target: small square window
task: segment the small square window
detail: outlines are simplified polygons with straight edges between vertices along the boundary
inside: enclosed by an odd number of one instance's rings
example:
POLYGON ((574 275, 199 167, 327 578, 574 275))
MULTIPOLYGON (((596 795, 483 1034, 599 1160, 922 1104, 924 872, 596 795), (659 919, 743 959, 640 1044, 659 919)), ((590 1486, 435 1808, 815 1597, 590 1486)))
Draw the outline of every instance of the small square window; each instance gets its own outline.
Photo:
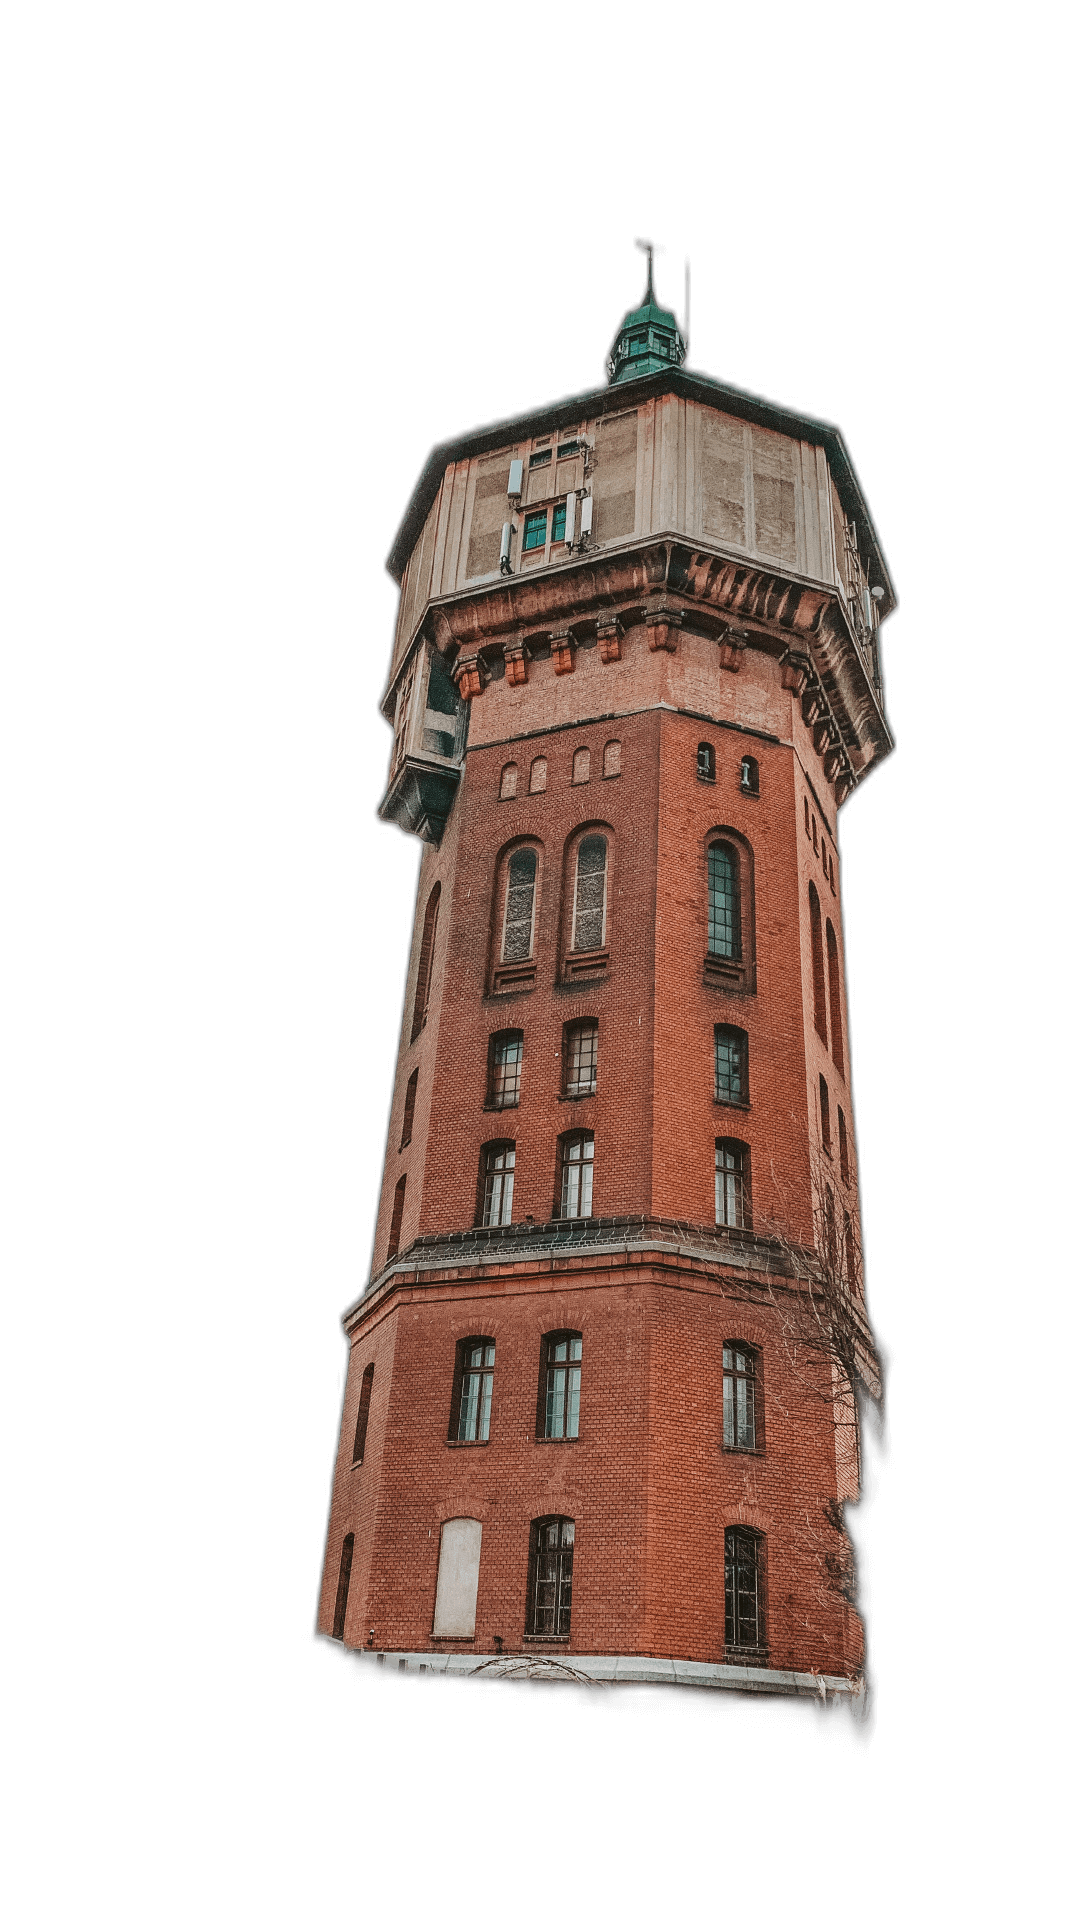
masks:
POLYGON ((552 460, 552 450, 550 446, 533 452, 530 456, 529 465, 530 471, 547 466, 552 460))
POLYGON ((546 543, 548 513, 546 509, 526 515, 523 544, 523 551, 528 552, 543 548, 546 543))

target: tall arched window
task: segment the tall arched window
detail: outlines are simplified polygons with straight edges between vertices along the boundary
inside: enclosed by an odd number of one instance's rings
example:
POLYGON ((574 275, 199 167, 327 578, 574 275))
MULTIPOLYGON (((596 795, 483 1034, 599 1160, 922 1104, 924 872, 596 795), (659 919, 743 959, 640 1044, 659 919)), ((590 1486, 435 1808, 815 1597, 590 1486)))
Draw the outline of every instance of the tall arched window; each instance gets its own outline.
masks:
POLYGON ((519 848, 511 856, 507 869, 501 956, 504 963, 527 960, 532 956, 534 930, 537 857, 532 848, 519 848))
POLYGON ((350 1533, 344 1537, 341 1554, 332 1633, 333 1638, 344 1640, 345 1623, 354 1544, 354 1535, 350 1533))
POLYGON ((823 1040, 827 1039, 826 998, 822 946, 822 919, 818 892, 812 881, 809 886, 812 974, 813 985, 814 1021, 816 1029, 823 1040))
POLYGON ((438 881, 430 894, 425 912, 410 1041, 415 1040, 426 1024, 433 971, 433 961, 441 887, 438 881))
POLYGON ((738 961, 741 954, 738 879, 738 863, 733 849, 721 842, 715 842, 708 849, 708 954, 722 959, 738 961))
POLYGON ((374 1380, 374 1363, 369 1363, 363 1374, 353 1450, 353 1465, 359 1464, 363 1462, 371 1398, 374 1380))
POLYGON ((605 945, 607 877, 607 843, 603 835, 589 835, 580 844, 577 852, 571 946, 577 952, 600 949, 605 945))
POLYGON ((765 1647, 764 1570, 764 1539, 757 1531, 744 1527, 730 1527, 725 1529, 725 1641, 727 1649, 757 1651, 765 1647))
POLYGON ((533 760, 530 772, 529 792, 534 793, 546 791, 547 775, 547 759, 542 755, 533 760))
POLYGON ((480 1226, 501 1226, 510 1224, 512 1215, 515 1157, 515 1145, 511 1140, 489 1142, 483 1150, 481 1165, 480 1226))
POLYGON ((842 1077, 844 1073, 839 958, 836 938, 831 920, 826 920, 826 938, 832 1054, 835 1063, 842 1077))
POLYGON ((388 1262, 395 1258, 399 1250, 406 1188, 406 1177, 404 1174, 395 1185, 392 1213, 386 1258, 388 1262))
POLYGON ((515 797, 517 793, 517 783, 518 771, 516 762, 509 762, 502 769, 500 784, 500 799, 506 799, 515 797))
POLYGON ((573 754, 572 773, 572 784, 584 784, 590 780, 590 752, 588 748, 580 748, 573 754))
POLYGON ((621 742, 617 740, 610 740, 605 744, 603 756, 603 778, 608 779, 619 776, 621 772, 621 742))

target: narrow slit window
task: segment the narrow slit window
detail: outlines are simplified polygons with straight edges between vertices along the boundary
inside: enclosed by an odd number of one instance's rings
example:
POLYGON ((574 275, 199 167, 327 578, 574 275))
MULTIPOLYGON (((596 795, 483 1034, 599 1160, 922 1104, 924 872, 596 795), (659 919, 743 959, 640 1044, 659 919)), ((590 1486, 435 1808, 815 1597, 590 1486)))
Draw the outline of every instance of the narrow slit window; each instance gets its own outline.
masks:
POLYGON ((425 912, 410 1040, 417 1038, 427 1021, 434 962, 434 952, 437 928, 441 887, 437 882, 429 897, 425 912))
POLYGON ((388 1262, 395 1258, 399 1250, 406 1189, 406 1178, 403 1174, 397 1183, 394 1192, 391 1223, 386 1257, 388 1262))
POLYGON ((826 919, 826 944, 832 1055, 839 1072, 843 1079, 844 1071, 841 1006, 841 990, 838 945, 831 920, 826 919))
POLYGON ((408 1079, 403 1112, 403 1124, 399 1152, 411 1143, 418 1084, 419 1069, 415 1069, 408 1079))
POLYGON ((841 1176, 844 1183, 848 1185, 850 1181, 850 1169, 847 1127, 843 1110, 838 1105, 837 1114, 839 1161, 841 1176))
POLYGON ((724 1444, 727 1448, 753 1450, 756 1446, 756 1366, 754 1353, 741 1345, 727 1344, 723 1348, 723 1410, 724 1444))
POLYGON ((724 959, 738 960, 740 955, 737 862, 733 850, 720 843, 713 843, 708 851, 708 954, 724 959))
POLYGON ((508 862, 502 950, 502 959, 506 963, 528 960, 532 955, 537 861, 536 853, 529 848, 518 848, 508 862))
POLYGON ((345 1625, 354 1545, 354 1535, 350 1533, 344 1537, 341 1553, 332 1632, 333 1639, 344 1640, 345 1625))
POLYGON ((819 1082, 820 1116, 822 1145, 824 1150, 828 1155, 832 1150, 830 1119, 830 1104, 829 1091, 825 1077, 820 1075, 819 1082))
POLYGON ((818 893, 812 881, 809 886, 812 976, 815 1027, 823 1041, 827 1039, 826 1001, 822 946, 822 920, 818 893))
POLYGON ((715 1142, 715 1217, 717 1225, 740 1229, 750 1225, 748 1156, 745 1146, 736 1140, 720 1139, 715 1142))
POLYGON ((577 853, 572 936, 572 950, 577 951, 591 951, 604 947, 606 927, 606 878, 607 844, 603 836, 591 835, 581 842, 577 853))
POLYGON ((515 1146, 510 1142, 491 1143, 483 1152, 483 1196, 481 1225, 486 1226, 503 1226, 511 1223, 515 1164, 515 1146))
POLYGON ((363 1463, 371 1397, 374 1381, 374 1363, 369 1363, 363 1372, 352 1459, 354 1465, 363 1463))
POLYGON ((763 1646, 761 1538, 752 1530, 740 1526, 725 1529, 725 1639, 727 1648, 757 1650, 763 1646))

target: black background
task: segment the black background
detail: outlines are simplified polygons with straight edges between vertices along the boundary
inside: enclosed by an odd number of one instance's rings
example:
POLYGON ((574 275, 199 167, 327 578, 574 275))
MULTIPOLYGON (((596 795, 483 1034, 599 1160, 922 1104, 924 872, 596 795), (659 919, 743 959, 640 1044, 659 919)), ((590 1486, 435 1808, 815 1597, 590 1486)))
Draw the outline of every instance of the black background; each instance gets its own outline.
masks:
MULTIPOLYGON (((871 1449, 858 1533, 877 1704, 870 1734, 856 1736, 845 1714, 825 1717, 641 1696, 612 1700, 558 1696, 579 1748, 631 1768, 643 1748, 681 1758, 736 1733, 744 1749, 869 1758, 898 1753, 933 1692, 914 1615, 914 1555, 930 1469, 918 1290, 937 1283, 935 1260, 912 1227, 921 1121, 913 1071, 940 1028, 933 983, 916 961, 939 906, 943 743, 933 740, 924 684, 933 658, 937 706, 952 697, 941 547, 927 529, 943 331, 927 333, 936 262, 913 214, 883 258, 870 239, 855 264, 799 231, 750 252, 713 219, 682 227, 667 206, 642 207, 627 221, 542 222, 513 236, 490 218, 465 232, 415 210, 408 219, 387 211, 357 232, 335 194, 295 206, 282 224, 260 349, 272 337, 261 450, 265 498, 277 497, 267 548, 267 644, 251 656, 259 790, 248 794, 252 864, 263 863, 267 925, 267 1111, 275 1141, 259 1206, 265 1251, 251 1278, 259 1315, 259 1402, 276 1406, 265 1526, 273 1532, 273 1579, 254 1583, 274 1618, 272 1659, 313 1742, 363 1729, 364 1752, 396 1756, 459 1739, 528 1756, 546 1741, 554 1706, 534 1695, 369 1677, 312 1637, 346 1355, 339 1316, 367 1277, 419 859, 418 844, 375 822, 391 737, 375 709, 388 669, 397 595, 383 562, 429 446, 448 435, 602 383, 604 358, 623 310, 638 300, 646 267, 633 242, 644 231, 659 244, 658 294, 684 318, 684 261, 691 263, 690 366, 842 426, 902 602, 883 634, 887 707, 898 749, 840 815, 856 1122, 872 1312, 890 1363, 888 1447, 871 1449)), ((926 1227, 942 1202, 929 1180, 919 1210, 926 1227)))

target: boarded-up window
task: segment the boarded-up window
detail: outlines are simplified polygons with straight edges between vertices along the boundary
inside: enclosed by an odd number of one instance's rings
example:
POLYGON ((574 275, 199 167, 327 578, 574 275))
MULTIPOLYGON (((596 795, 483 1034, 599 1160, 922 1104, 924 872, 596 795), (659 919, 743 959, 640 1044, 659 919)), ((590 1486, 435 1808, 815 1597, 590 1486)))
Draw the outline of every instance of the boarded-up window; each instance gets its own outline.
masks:
POLYGON ((515 797, 517 792, 517 765, 514 761, 505 765, 502 770, 500 785, 500 798, 505 799, 515 797))
POLYGON ((617 740, 613 740, 606 743, 603 757, 603 778, 612 778, 619 775, 621 771, 621 743, 617 740))
POLYGON ((502 960, 506 963, 527 960, 532 952, 537 855, 530 848, 519 848, 512 856, 508 864, 502 956, 502 960))
POLYGON ((590 780, 590 753, 588 748, 580 748, 574 753, 572 767, 572 784, 584 784, 590 780))
POLYGON ((482 1533, 482 1523, 476 1519, 458 1518, 443 1522, 441 1533, 433 1636, 469 1639, 474 1636, 482 1533))
POLYGON ((498 571, 502 525, 507 517, 507 488, 509 473, 509 453, 501 453, 479 464, 477 471, 466 570, 467 578, 498 571))
POLYGON ((545 791, 547 778, 547 762, 545 757, 537 757, 532 763, 530 775, 529 790, 532 794, 545 791))
POLYGON ((606 868, 607 843, 600 835, 590 835, 580 843, 577 857, 572 946, 574 951, 589 951, 601 948, 605 944, 606 868))
POLYGON ((756 550, 794 565, 797 560, 795 485, 793 467, 793 446, 785 437, 752 428, 752 448, 756 550))
POLYGON ((596 544, 632 535, 635 530, 635 498, 637 459, 637 413, 628 413, 599 423, 596 434, 593 482, 594 515, 592 534, 596 544))
POLYGON ((742 423, 717 415, 703 414, 701 450, 702 485, 702 532, 704 537, 740 547, 746 546, 744 434, 742 423))

